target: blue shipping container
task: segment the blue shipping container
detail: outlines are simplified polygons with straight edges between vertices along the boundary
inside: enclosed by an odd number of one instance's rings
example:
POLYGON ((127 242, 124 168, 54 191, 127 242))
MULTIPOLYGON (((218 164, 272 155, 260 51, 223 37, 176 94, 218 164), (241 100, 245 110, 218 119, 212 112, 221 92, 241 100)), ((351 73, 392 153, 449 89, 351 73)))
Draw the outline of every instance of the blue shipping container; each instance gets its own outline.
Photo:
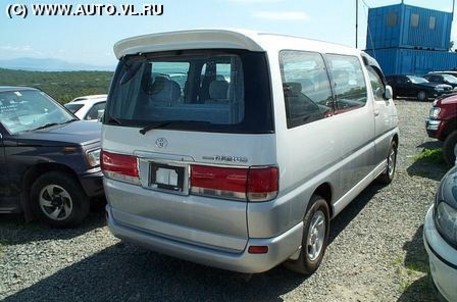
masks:
POLYGON ((425 74, 431 71, 457 69, 457 53, 445 51, 433 51, 423 50, 392 48, 394 49, 388 49, 366 50, 366 52, 375 58, 379 63, 385 75, 402 74, 416 74, 418 75, 425 74))
POLYGON ((450 46, 452 19, 451 13, 402 4, 373 8, 369 9, 367 32, 367 40, 366 49, 395 48, 408 48, 432 50, 448 50, 450 46))

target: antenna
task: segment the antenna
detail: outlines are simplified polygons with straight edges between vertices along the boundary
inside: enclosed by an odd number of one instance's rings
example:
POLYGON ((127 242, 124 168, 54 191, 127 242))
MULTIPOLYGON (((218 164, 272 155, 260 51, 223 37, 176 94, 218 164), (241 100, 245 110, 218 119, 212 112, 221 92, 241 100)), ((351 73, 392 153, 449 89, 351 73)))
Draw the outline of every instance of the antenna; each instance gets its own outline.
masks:
POLYGON ((358 48, 358 0, 356 0, 356 21, 355 28, 356 26, 355 35, 355 48, 358 48))
POLYGON ((453 0, 452 7, 452 11, 451 20, 453 20, 455 7, 455 0, 453 0))

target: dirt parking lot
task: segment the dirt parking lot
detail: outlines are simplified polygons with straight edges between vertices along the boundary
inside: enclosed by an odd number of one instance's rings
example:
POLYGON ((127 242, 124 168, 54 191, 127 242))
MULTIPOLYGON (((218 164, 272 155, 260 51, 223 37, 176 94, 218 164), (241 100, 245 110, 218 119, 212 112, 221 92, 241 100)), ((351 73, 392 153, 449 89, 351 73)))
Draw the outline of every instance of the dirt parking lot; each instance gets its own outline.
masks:
POLYGON ((16 216, 6 215, 0 216, 0 300, 9 301, 356 301, 435 301, 434 291, 428 278, 428 260, 422 241, 422 226, 426 211, 432 203, 438 182, 447 170, 446 166, 435 161, 417 160, 423 149, 438 149, 442 144, 428 137, 423 126, 431 104, 411 101, 396 101, 399 114, 401 134, 396 178, 390 186, 384 187, 372 185, 361 194, 332 223, 331 241, 322 265, 316 273, 308 277, 297 275, 279 267, 268 272, 247 278, 243 275, 194 264, 164 256, 133 245, 120 242, 110 234, 105 224, 103 209, 94 210, 81 228, 67 230, 50 229, 37 223, 23 224, 16 216))

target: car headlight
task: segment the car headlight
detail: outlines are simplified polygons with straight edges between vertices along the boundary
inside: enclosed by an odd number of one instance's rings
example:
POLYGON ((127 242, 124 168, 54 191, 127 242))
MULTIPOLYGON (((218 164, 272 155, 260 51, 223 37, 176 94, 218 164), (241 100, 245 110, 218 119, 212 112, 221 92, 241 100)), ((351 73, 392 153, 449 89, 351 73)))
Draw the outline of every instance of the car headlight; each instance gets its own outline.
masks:
POLYGON ((444 91, 444 87, 440 86, 436 86, 435 89, 435 90, 439 92, 444 91))
POLYGON ((436 226, 439 232, 442 236, 449 244, 453 246, 457 246, 457 210, 445 202, 442 201, 437 204, 434 217, 436 226))
POLYGON ((429 112, 429 115, 430 119, 438 119, 439 113, 441 112, 441 108, 437 107, 432 107, 429 112))
POLYGON ((86 154, 87 161, 90 167, 93 168, 99 166, 100 166, 100 155, 101 149, 94 149, 96 150, 87 151, 86 154))

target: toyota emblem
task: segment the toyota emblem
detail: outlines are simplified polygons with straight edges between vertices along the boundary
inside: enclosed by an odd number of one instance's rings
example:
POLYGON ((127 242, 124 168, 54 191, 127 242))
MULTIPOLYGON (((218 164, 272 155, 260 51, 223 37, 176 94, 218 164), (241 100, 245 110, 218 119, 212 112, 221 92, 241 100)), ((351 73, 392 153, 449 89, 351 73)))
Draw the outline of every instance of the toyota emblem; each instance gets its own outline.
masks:
POLYGON ((161 148, 166 148, 168 144, 168 142, 165 138, 161 137, 162 138, 158 138, 155 142, 155 143, 157 147, 163 149, 161 148))

